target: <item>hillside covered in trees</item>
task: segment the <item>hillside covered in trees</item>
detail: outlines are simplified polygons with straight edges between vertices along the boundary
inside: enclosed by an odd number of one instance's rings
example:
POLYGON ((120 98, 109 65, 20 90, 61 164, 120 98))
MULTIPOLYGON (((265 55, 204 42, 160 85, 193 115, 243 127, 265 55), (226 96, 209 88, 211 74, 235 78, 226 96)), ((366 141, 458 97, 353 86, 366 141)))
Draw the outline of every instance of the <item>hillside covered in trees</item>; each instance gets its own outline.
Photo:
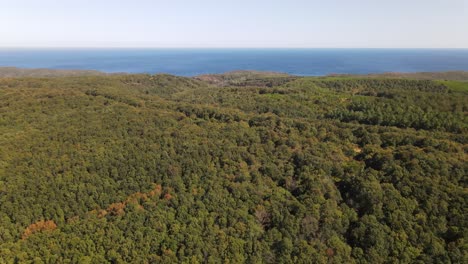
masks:
POLYGON ((188 78, 165 75, 112 75, 43 78, 39 77, 0 78, 0 263, 468 263, 467 177, 468 159, 468 83, 462 81, 348 76, 328 77, 301 77, 270 73, 266 74, 237 72, 229 75, 212 75, 188 78))

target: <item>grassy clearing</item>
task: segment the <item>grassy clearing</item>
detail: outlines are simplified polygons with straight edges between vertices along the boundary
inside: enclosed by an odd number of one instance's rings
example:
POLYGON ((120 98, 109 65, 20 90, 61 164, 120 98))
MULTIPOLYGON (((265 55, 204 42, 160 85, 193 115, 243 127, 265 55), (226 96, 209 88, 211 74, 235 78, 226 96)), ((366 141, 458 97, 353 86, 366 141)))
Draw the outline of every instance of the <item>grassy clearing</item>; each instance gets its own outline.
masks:
POLYGON ((450 91, 457 92, 468 92, 468 82, 462 81, 445 81, 439 80, 441 81, 436 81, 445 85, 449 88, 450 91))

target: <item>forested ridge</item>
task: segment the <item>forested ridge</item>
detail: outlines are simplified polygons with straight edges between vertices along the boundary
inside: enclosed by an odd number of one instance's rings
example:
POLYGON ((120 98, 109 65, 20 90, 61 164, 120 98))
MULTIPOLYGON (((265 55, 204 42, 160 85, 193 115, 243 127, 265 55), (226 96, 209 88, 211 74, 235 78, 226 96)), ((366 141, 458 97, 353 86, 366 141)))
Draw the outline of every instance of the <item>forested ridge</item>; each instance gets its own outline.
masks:
POLYGON ((207 76, 188 78, 166 75, 128 75, 37 78, 0 78, 0 263, 468 263, 467 175, 468 127, 468 83, 462 81, 351 77, 307 77, 241 72, 227 76, 207 76))

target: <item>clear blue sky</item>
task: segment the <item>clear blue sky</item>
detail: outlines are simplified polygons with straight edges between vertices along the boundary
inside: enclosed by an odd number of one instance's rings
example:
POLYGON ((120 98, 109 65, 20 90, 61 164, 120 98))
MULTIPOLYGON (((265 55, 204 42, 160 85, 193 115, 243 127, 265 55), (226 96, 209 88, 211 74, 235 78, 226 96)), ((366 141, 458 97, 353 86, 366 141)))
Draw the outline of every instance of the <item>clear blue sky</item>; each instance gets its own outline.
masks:
POLYGON ((196 0, 62 0, 0 0, 0 47, 182 47, 278 47, 383 48, 468 48, 468 0, 283 0, 196 0))

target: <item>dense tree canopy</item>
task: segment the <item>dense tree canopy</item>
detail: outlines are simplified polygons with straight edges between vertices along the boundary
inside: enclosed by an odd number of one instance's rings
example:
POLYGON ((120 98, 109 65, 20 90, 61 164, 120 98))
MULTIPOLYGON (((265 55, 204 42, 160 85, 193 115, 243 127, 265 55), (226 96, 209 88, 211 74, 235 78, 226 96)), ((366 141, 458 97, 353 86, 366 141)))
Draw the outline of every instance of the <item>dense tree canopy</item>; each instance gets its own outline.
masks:
POLYGON ((137 75, 37 78, 0 78, 0 263, 310 263, 468 263, 467 172, 468 83, 439 81, 352 77, 314 78, 239 73, 226 79, 186 78, 167 75, 137 75))

